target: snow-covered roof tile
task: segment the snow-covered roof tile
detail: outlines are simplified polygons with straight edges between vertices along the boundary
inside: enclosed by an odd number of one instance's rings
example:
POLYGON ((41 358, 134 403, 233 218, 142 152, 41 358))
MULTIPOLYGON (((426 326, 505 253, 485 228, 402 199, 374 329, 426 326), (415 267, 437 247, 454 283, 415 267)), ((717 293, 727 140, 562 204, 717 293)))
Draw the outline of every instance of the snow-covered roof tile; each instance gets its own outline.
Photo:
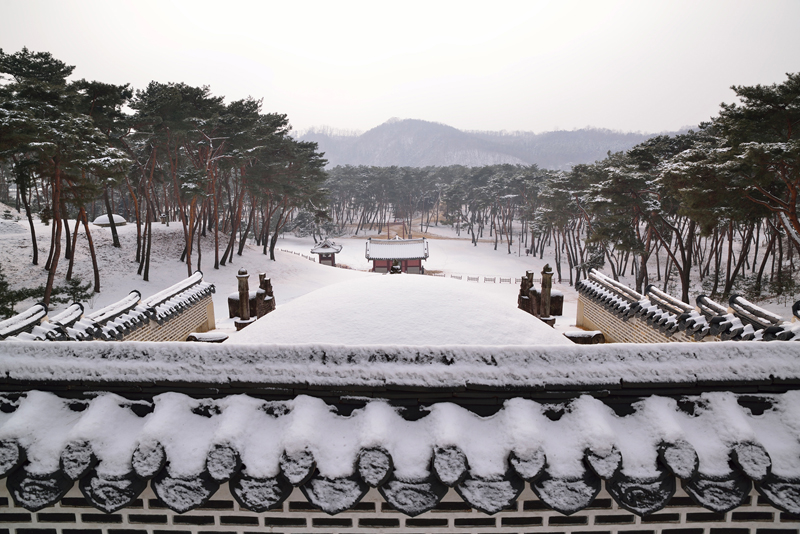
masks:
POLYGON ((429 255, 427 239, 423 238, 417 239, 393 239, 387 240, 373 239, 369 239, 366 244, 366 253, 365 255, 368 260, 383 260, 387 259, 396 260, 421 259, 427 259, 429 255))
POLYGON ((101 309, 86 315, 87 319, 102 324, 112 321, 117 317, 136 307, 141 299, 141 293, 137 290, 132 290, 126 297, 101 309))
POLYGON ((41 303, 37 303, 25 311, 21 313, 0 322, 0 340, 16 335, 23 332, 29 332, 44 319, 47 313, 47 306, 41 303))
POLYGON ((621 507, 643 516, 664 508, 676 491, 676 477, 695 502, 719 513, 741 505, 754 481, 770 504, 794 514, 800 511, 796 496, 800 490, 800 391, 765 395, 756 400, 768 408, 757 414, 742 405, 753 400, 724 391, 677 399, 653 396, 632 404, 623 416, 588 394, 553 405, 520 398, 509 399, 493 416, 483 417, 449 402, 433 404, 424 416, 404 417, 403 411, 382 400, 370 400, 348 415, 340 415, 322 400, 302 395, 288 401, 265 401, 241 394, 212 399, 165 392, 148 401, 132 401, 110 393, 79 400, 61 398, 51 393, 31 391, 21 396, 0 397, 5 407, 0 416, 0 471, 18 505, 34 511, 58 502, 76 479, 89 503, 108 513, 134 503, 149 478, 154 492, 172 511, 185 512, 204 504, 225 481, 243 508, 259 512, 277 507, 298 485, 314 506, 332 514, 352 508, 372 485, 395 510, 414 516, 436 507, 450 485, 471 507, 491 515, 513 504, 527 480, 544 504, 566 515, 590 506, 602 483, 621 507))
POLYGON ((626 321, 631 317, 637 317, 653 328, 662 332, 669 337, 679 331, 690 331, 697 342, 708 335, 717 336, 723 340, 747 341, 756 340, 770 341, 796 339, 796 333, 792 331, 790 323, 784 321, 777 315, 754 305, 736 295, 732 296, 730 302, 733 313, 729 313, 727 308, 702 295, 697 298, 697 309, 649 285, 642 296, 633 290, 593 269, 587 278, 575 285, 580 294, 597 302, 626 321))
POLYGON ((323 242, 317 244, 311 249, 311 253, 315 254, 332 253, 338 253, 342 250, 343 246, 339 245, 332 241, 326 238, 323 242))
POLYGON ((54 341, 71 340, 83 341, 97 338, 105 340, 117 340, 145 324, 152 318, 160 323, 181 312, 194 302, 215 290, 214 285, 203 282, 202 273, 198 272, 178 283, 145 299, 141 299, 140 293, 136 290, 131 291, 126 297, 97 311, 83 315, 83 305, 74 303, 61 313, 39 324, 46 315, 47 309, 40 304, 6 321, 0 322, 0 339, 50 340, 54 341), (29 333, 23 338, 13 336, 22 332, 29 333), (5 337, 2 332, 9 332, 5 337))

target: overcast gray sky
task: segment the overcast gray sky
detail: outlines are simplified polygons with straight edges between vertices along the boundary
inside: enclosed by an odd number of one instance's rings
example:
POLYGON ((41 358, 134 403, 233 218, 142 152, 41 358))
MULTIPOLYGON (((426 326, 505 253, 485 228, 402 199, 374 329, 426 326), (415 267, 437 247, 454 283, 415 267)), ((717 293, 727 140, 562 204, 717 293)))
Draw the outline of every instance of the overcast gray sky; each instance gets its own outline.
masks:
POLYGON ((264 110, 287 113, 295 129, 326 125, 341 129, 368 130, 392 117, 425 119, 471 130, 525 130, 538 132, 592 126, 628 131, 659 132, 696 124, 716 114, 720 102, 734 100, 730 85, 769 84, 784 81, 786 72, 800 72, 800 0, 691 0, 524 1, 280 2, 223 0, 179 2, 149 1, 0 1, 0 48, 10 54, 26 46, 33 51, 47 51, 76 68, 73 77, 144 87, 151 80, 210 86, 213 93, 235 100, 249 95, 264 99, 264 110))

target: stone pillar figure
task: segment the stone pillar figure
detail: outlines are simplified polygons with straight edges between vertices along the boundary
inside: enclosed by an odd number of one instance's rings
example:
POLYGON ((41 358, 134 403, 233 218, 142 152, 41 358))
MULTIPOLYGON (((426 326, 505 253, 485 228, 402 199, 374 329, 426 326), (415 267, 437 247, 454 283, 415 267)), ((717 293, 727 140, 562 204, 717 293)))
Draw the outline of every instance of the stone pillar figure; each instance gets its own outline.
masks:
POLYGON ((546 264, 541 273, 542 278, 541 285, 541 308, 540 312, 543 319, 550 318, 550 306, 553 272, 549 264, 546 264))
POLYGON ((238 331, 250 322, 249 286, 249 275, 246 269, 240 268, 237 275, 238 282, 239 304, 239 319, 234 322, 238 331))
POLYGON ((264 279, 260 286, 265 292, 267 297, 269 297, 269 301, 267 304, 267 313, 276 309, 276 305, 273 288, 271 282, 271 278, 266 278, 266 274, 264 279))
POLYGON ((520 291, 518 297, 518 308, 532 314, 533 310, 531 301, 530 290, 532 285, 533 273, 532 271, 526 271, 525 275, 521 278, 520 291))

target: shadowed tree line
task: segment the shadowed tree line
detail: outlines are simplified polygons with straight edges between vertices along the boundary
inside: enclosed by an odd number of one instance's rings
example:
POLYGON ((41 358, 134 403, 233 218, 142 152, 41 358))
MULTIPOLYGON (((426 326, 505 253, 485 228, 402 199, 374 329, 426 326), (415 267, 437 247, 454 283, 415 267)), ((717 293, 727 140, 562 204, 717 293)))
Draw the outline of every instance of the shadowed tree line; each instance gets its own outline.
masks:
POLYGON ((109 217, 114 246, 121 246, 111 213, 120 213, 135 221, 137 232, 136 260, 143 279, 148 281, 152 244, 152 224, 162 219, 182 225, 185 245, 181 258, 189 274, 202 266, 202 237, 210 240, 214 269, 231 261, 233 253, 243 254, 244 236, 251 234, 273 260, 276 238, 298 208, 315 213, 325 208, 325 198, 320 186, 325 179, 323 159, 315 143, 296 141, 291 136, 287 115, 262 112, 260 99, 247 98, 226 104, 223 97, 212 95, 208 87, 192 87, 185 84, 152 82, 144 89, 87 80, 67 81, 74 69, 45 52, 32 52, 24 48, 10 55, 0 50, 0 173, 7 195, 25 215, 30 226, 33 265, 40 265, 33 216, 52 222, 50 245, 44 268, 48 274, 43 300, 50 303, 60 257, 69 261, 66 280, 72 279, 75 246, 81 225, 88 243, 94 274, 93 291, 100 292, 100 277, 88 217, 96 215, 98 204, 109 217))

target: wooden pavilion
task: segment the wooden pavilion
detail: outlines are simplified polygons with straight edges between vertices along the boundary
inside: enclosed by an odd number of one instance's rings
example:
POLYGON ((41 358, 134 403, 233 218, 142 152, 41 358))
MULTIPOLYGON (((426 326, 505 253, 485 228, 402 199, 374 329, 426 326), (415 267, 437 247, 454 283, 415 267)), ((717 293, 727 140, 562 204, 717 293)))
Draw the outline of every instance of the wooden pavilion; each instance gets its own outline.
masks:
POLYGON ((417 274, 424 274, 422 263, 429 256, 427 239, 423 238, 413 239, 402 239, 396 238, 387 240, 375 239, 370 238, 366 244, 366 258, 374 263, 371 271, 383 273, 389 272, 393 270, 406 273, 417 274))
POLYGON ((312 254, 317 254, 319 263, 324 265, 335 266, 335 254, 340 252, 343 247, 326 238, 322 243, 317 243, 314 248, 310 249, 312 254))

